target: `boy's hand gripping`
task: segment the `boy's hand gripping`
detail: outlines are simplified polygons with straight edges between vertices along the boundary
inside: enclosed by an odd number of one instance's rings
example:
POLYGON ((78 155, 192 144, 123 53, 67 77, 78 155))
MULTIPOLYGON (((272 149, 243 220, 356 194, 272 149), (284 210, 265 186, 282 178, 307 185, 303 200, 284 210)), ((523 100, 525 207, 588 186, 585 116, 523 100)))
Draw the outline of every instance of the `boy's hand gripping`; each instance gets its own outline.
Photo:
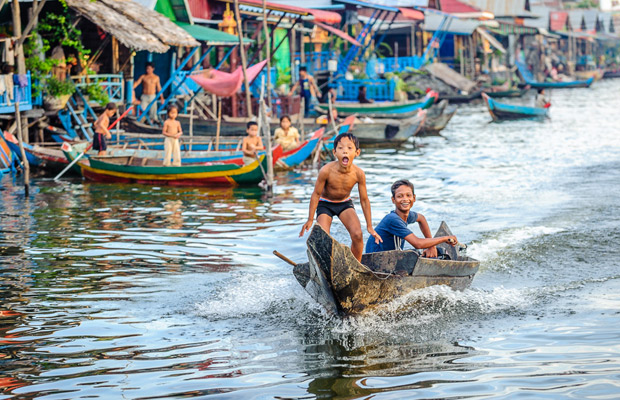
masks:
POLYGON ((372 227, 368 227, 367 229, 370 235, 374 237, 375 239, 375 243, 378 244, 383 242, 382 238, 380 236, 372 227))

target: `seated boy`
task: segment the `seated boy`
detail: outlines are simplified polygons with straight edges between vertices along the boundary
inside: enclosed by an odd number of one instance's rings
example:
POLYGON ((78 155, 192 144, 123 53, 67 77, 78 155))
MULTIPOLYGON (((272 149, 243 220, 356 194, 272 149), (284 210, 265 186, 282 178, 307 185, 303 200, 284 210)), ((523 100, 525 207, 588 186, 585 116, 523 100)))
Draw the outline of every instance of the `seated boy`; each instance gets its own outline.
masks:
POLYGON ((337 136, 334 141, 334 148, 333 152, 336 159, 322 167, 319 173, 310 202, 308 219, 300 233, 300 237, 312 227, 314 214, 316 210, 318 224, 329 234, 333 216, 339 217, 352 238, 351 251, 355 257, 360 261, 363 251, 363 238, 360 221, 356 213, 350 196, 353 188, 357 183, 362 208, 367 225, 367 230, 372 236, 371 240, 375 240, 378 244, 381 239, 372 226, 370 202, 367 195, 365 174, 361 169, 353 164, 354 158, 360 154, 359 143, 358 139, 350 133, 344 133, 337 136))
POLYGON ((366 253, 394 250, 402 250, 405 241, 409 242, 415 249, 425 249, 422 255, 425 257, 437 257, 437 250, 436 245, 446 242, 454 246, 458 242, 456 236, 448 236, 433 238, 428 224, 424 216, 411 210, 416 198, 413 184, 407 180, 398 180, 391 186, 392 200, 396 209, 383 218, 376 228, 376 232, 381 236, 383 242, 379 243, 369 239, 366 245, 366 253), (418 238, 406 225, 417 222, 425 238, 418 238))
POLYGON ((242 144, 243 160, 244 164, 250 164, 256 160, 258 155, 257 150, 264 150, 265 148, 263 145, 262 140, 260 136, 258 136, 258 124, 253 121, 249 121, 247 125, 246 131, 247 135, 243 140, 242 144))

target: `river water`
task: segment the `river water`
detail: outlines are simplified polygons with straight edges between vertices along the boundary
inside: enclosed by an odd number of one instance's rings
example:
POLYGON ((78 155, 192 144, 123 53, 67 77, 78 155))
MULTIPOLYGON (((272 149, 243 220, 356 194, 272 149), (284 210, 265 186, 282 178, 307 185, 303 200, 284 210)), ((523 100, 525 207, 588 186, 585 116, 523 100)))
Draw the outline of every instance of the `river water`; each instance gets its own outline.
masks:
MULTIPOLYGON (((41 178, 34 181, 30 198, 25 199, 19 178, 2 177, 0 208, 0 398, 76 399, 81 398, 123 399, 199 398, 238 399, 386 399, 541 398, 620 399, 620 187, 620 80, 605 80, 587 88, 552 92, 552 118, 546 122, 523 121, 494 124, 481 102, 462 106, 441 137, 424 138, 395 150, 364 150, 356 162, 366 172, 375 225, 391 208, 389 186, 395 179, 408 178, 414 182, 418 199, 413 209, 425 215, 434 231, 444 219, 481 265, 470 289, 457 293, 443 287, 423 289, 368 316, 343 319, 328 317, 298 284, 289 267, 271 254, 275 248, 296 261, 305 261, 305 240, 297 236, 305 218, 316 172, 310 168, 278 175, 274 197, 267 198, 260 189, 213 189, 94 184, 69 179, 59 184, 41 178)), ((331 232, 337 239, 348 241, 345 229, 336 221, 331 232)))

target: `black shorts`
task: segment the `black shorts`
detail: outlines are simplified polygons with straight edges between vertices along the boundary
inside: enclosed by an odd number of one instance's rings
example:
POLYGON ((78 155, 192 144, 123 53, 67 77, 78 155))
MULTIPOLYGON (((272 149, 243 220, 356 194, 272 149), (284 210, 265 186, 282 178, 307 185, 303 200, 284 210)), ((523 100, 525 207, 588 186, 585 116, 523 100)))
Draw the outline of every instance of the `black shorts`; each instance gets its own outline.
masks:
POLYGON ((332 218, 335 216, 339 216, 342 212, 350 208, 354 210, 354 206, 352 200, 348 200, 343 202, 332 202, 321 200, 319 201, 317 209, 317 217, 322 214, 326 214, 332 218))
POLYGON ((105 135, 100 133, 95 133, 94 135, 92 148, 95 150, 100 151, 104 151, 107 149, 107 145, 105 137, 105 135))

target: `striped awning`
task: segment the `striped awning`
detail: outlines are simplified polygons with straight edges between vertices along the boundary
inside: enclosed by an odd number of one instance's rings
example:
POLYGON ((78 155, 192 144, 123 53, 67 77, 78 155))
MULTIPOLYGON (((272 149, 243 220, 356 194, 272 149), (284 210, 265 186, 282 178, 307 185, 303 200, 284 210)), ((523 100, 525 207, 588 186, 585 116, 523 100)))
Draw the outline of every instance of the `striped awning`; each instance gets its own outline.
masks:
POLYGON ((499 24, 499 26, 495 28, 488 28, 495 33, 506 36, 511 35, 536 35, 539 33, 537 28, 514 24, 501 21, 497 21, 499 24))

